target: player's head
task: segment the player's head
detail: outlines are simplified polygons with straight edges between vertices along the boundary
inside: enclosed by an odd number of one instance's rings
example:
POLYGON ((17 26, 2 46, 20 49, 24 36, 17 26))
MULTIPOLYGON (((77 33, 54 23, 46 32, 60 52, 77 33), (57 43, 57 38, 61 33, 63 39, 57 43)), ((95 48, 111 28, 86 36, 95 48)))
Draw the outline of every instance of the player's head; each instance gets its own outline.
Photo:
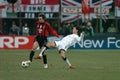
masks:
POLYGON ((76 26, 74 27, 73 28, 73 34, 79 34, 80 32, 80 27, 76 26))
POLYGON ((45 15, 41 14, 37 16, 39 17, 38 18, 41 23, 44 23, 46 19, 45 15))

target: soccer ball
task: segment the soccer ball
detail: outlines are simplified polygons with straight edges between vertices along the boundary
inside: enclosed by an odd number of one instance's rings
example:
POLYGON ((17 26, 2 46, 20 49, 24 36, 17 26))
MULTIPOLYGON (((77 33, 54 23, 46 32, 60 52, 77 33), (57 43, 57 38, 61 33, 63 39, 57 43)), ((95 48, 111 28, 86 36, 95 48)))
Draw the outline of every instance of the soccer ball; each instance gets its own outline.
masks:
POLYGON ((21 66, 24 68, 26 68, 30 65, 26 62, 28 61, 22 61, 21 66))

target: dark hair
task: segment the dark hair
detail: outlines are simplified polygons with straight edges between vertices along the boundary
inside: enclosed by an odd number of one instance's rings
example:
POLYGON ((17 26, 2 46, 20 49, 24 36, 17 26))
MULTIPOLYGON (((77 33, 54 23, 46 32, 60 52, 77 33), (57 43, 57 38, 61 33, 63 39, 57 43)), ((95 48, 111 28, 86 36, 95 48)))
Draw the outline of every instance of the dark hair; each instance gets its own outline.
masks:
POLYGON ((44 14, 39 14, 38 17, 42 17, 45 21, 46 19, 46 18, 44 14))
POLYGON ((78 34, 79 36, 82 31, 80 27, 81 26, 74 26, 78 31, 78 34))

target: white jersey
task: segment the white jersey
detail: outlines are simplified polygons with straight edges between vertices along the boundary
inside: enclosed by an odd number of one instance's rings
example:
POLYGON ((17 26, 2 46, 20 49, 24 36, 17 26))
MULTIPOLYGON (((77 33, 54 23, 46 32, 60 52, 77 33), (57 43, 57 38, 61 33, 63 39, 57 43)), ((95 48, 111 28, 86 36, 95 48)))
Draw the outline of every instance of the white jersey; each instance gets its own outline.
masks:
POLYGON ((76 34, 71 34, 67 36, 63 38, 63 39, 59 41, 55 41, 56 45, 56 46, 59 50, 62 49, 66 50, 71 46, 80 41, 83 39, 84 35, 82 33, 80 37, 76 34))

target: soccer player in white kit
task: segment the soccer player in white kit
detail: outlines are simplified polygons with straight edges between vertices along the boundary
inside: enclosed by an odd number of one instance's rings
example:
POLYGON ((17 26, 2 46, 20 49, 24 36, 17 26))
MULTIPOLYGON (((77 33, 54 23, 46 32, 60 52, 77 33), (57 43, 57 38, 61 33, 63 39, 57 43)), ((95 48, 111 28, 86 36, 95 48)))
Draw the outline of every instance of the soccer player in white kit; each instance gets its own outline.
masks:
POLYGON ((81 33, 79 37, 79 27, 73 27, 73 34, 68 35, 61 40, 59 41, 55 41, 46 43, 46 45, 42 50, 39 55, 40 56, 38 56, 33 59, 41 59, 43 54, 44 54, 45 51, 49 48, 56 48, 54 47, 58 48, 58 50, 62 58, 67 64, 69 68, 75 68, 75 66, 72 66, 70 62, 66 56, 65 55, 66 52, 68 48, 78 42, 82 41, 82 40, 84 37, 84 32, 81 33))

